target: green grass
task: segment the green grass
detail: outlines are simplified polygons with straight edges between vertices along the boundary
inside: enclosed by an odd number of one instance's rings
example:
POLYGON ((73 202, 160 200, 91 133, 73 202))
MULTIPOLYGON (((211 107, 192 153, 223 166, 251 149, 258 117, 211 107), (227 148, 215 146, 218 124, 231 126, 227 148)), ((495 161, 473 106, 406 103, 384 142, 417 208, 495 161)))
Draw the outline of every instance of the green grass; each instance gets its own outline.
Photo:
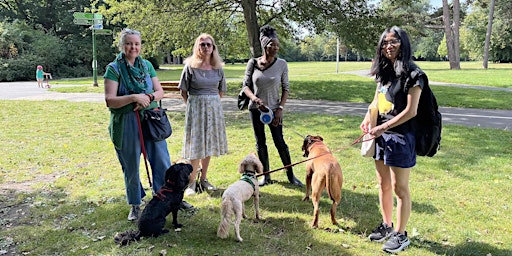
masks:
MULTIPOLYGON (((358 70, 369 70, 371 62, 339 62, 339 73, 336 73, 336 62, 293 62, 289 63, 291 91, 290 98, 301 99, 329 100, 334 101, 370 103, 375 88, 375 84, 372 78, 343 73, 358 70)), ((478 69, 479 62, 465 62, 461 63, 463 70, 449 70, 448 64, 444 62, 419 62, 418 64, 424 69, 432 81, 479 85, 507 88, 512 88, 512 84, 509 79, 512 75, 512 64, 491 64, 488 70, 478 69)), ((512 92, 506 91, 486 90, 433 85, 432 88, 438 100, 439 106, 454 107, 492 109, 512 109, 510 102, 512 92)), ((225 70, 228 86, 228 95, 235 96, 239 91, 245 68, 245 64, 225 64, 225 70)), ((102 79, 99 87, 92 87, 90 78, 80 79, 60 80, 53 83, 62 85, 71 84, 89 84, 82 86, 70 86, 50 89, 59 92, 90 92, 103 93, 102 79)), ((170 65, 158 71, 160 81, 173 80, 179 80, 182 69, 182 65, 170 65)))
MULTIPOLYGON (((242 221, 241 232, 244 243, 235 242, 232 229, 228 240, 218 239, 215 234, 220 218, 221 191, 240 178, 235 169, 243 156, 254 150, 254 141, 247 112, 225 113, 229 148, 229 154, 212 159, 208 179, 222 190, 212 194, 204 193, 185 199, 201 209, 194 215, 179 212, 179 219, 185 226, 182 231, 144 240, 126 247, 118 247, 113 243, 114 233, 137 228, 126 220, 129 208, 126 204, 122 173, 107 131, 109 113, 102 103, 76 103, 61 101, 0 101, 2 121, 0 171, 0 186, 4 187, 17 185, 18 193, 0 193, 0 251, 16 245, 18 255, 156 255, 164 253, 172 255, 383 255, 380 244, 367 242, 367 234, 380 220, 378 205, 378 189, 371 159, 360 157, 358 146, 349 146, 359 135, 360 117, 298 114, 287 113, 285 123, 285 138, 290 148, 293 163, 303 160, 301 149, 302 139, 293 132, 322 135, 340 162, 344 173, 343 198, 338 208, 337 218, 341 225, 341 230, 330 224, 328 213, 330 203, 324 195, 321 202, 320 229, 311 229, 309 225, 312 219, 312 203, 301 201, 305 190, 289 186, 285 173, 280 171, 272 175, 279 183, 261 188, 261 214, 265 220, 255 221, 251 199, 246 205, 248 219, 242 221)), ((420 157, 412 173, 410 182, 413 204, 408 230, 412 242, 409 249, 399 255, 512 255, 512 220, 509 216, 512 206, 510 157, 512 153, 512 133, 508 131, 445 125, 443 129, 442 150, 433 158, 420 157)), ((180 112, 169 112, 174 134, 167 140, 172 160, 176 160, 180 155, 182 145, 184 114, 180 112)), ((278 154, 273 146, 269 146, 272 170, 280 166, 278 154)), ((296 174, 302 181, 305 174, 303 163, 295 167, 296 174)), ((144 187, 148 183, 142 173, 144 187)))

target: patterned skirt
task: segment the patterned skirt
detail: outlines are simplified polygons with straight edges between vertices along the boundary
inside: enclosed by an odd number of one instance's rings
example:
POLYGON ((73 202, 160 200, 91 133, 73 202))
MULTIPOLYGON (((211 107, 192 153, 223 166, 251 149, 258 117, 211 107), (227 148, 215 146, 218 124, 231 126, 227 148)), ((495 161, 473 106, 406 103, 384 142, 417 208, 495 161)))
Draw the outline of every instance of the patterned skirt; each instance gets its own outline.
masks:
POLYGON ((190 160, 197 159, 201 159, 210 156, 217 156, 227 154, 227 141, 224 118, 221 101, 219 95, 189 95, 186 110, 185 125, 183 147, 183 157, 190 160))

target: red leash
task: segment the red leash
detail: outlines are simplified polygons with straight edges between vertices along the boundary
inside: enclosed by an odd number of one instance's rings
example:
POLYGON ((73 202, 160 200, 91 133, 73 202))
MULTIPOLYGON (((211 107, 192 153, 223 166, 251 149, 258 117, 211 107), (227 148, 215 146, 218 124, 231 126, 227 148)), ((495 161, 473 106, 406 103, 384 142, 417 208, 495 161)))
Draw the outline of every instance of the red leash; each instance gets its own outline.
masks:
POLYGON ((314 159, 328 154, 332 154, 333 152, 337 152, 345 149, 356 144, 375 139, 375 137, 370 138, 365 140, 361 139, 368 133, 365 133, 360 136, 353 142, 348 146, 343 148, 341 148, 335 151, 326 152, 326 153, 310 158, 294 163, 269 171, 256 175, 256 177, 259 177, 263 175, 268 174, 297 165, 314 159))
POLYGON ((143 152, 145 166, 148 178, 148 180, 150 188, 152 188, 152 184, 150 175, 148 167, 147 158, 147 153, 145 149, 145 146, 142 131, 140 119, 138 111, 135 111, 136 117, 138 124, 139 139, 140 139, 141 148, 142 154, 143 152))

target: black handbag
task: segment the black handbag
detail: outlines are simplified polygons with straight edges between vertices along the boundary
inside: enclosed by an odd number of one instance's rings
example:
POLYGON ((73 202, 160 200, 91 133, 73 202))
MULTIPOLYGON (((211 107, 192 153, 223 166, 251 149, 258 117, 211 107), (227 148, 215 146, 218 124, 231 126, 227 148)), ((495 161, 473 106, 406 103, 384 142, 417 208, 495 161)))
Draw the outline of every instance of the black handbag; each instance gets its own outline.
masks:
MULTIPOLYGON (((248 108, 249 101, 250 101, 249 97, 245 94, 244 89, 243 82, 242 84, 242 88, 238 95, 237 100, 237 106, 239 110, 244 110, 248 108)), ((254 92, 252 82, 252 75, 254 71, 255 59, 253 59, 253 64, 251 68, 251 76, 249 80, 250 81, 248 85, 249 89, 253 92, 254 92)))
POLYGON ((148 109, 143 112, 142 128, 145 139, 155 141, 160 141, 165 139, 171 136, 172 132, 172 128, 169 120, 166 114, 166 110, 159 107, 158 108, 148 109))
POLYGON ((242 89, 238 95, 237 104, 239 110, 242 110, 247 109, 250 100, 249 98, 245 93, 243 87, 242 89))

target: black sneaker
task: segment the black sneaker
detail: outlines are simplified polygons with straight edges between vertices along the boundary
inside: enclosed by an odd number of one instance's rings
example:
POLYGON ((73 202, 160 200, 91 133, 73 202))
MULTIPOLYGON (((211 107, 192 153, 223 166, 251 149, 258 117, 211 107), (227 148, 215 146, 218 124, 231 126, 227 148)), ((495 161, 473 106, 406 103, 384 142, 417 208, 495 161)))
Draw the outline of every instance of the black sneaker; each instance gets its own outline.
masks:
POLYGON ((383 245, 382 249, 387 252, 390 253, 396 253, 401 251, 405 249, 410 243, 410 241, 407 236, 407 232, 404 232, 404 234, 402 234, 398 232, 393 232, 395 233, 392 233, 388 241, 383 245))
POLYGON ((381 223, 378 227, 374 229, 370 235, 368 237, 371 241, 378 242, 383 242, 394 232, 393 225, 389 226, 385 223, 381 223))
POLYGON ((194 209, 194 206, 187 202, 183 200, 180 205, 180 210, 189 211, 194 209))

